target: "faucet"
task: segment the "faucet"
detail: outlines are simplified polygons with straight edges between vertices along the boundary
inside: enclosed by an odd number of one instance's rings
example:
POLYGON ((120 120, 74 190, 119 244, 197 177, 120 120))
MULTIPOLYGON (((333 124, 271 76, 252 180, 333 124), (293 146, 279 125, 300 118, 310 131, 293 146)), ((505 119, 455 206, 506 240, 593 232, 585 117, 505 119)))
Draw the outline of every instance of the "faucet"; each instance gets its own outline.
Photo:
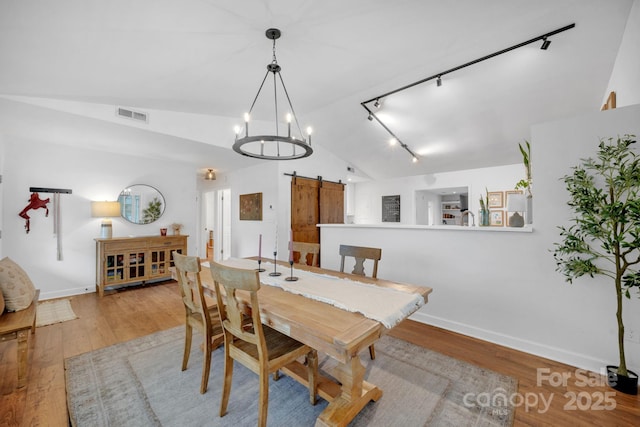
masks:
POLYGON ((461 224, 459 225, 464 225, 464 217, 468 215, 471 215, 472 219, 472 224, 469 226, 475 226, 475 217, 474 213, 469 210, 467 210, 463 212, 461 216, 461 224))

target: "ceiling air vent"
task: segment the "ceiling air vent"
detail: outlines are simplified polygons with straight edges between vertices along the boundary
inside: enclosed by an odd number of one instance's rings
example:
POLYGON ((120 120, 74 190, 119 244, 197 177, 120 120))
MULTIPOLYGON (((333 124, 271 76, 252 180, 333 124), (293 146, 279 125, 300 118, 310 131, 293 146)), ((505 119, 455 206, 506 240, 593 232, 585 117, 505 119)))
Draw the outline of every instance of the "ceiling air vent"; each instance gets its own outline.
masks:
POLYGON ((148 122, 148 117, 147 113, 132 110, 120 107, 118 107, 116 111, 117 116, 135 120, 144 122, 148 122))

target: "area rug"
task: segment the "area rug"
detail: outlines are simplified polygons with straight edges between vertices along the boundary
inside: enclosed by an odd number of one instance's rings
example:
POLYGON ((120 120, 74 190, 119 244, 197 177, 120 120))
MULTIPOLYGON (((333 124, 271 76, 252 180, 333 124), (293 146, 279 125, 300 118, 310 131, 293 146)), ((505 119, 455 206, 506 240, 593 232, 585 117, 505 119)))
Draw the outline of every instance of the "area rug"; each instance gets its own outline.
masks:
MULTIPOLYGON (((184 341, 184 327, 177 327, 106 348, 65 359, 65 374, 70 421, 73 426, 251 426, 257 425, 258 377, 240 364, 235 364, 228 413, 223 417, 218 416, 223 365, 223 349, 219 348, 213 353, 208 392, 199 394, 202 358, 198 341, 194 339, 188 369, 180 371, 184 341)), ((376 402, 370 402, 349 426, 512 426, 514 409, 506 399, 491 398, 497 396, 510 396, 517 392, 516 380, 385 335, 376 345, 376 360, 370 361, 367 352, 363 352, 362 360, 366 367, 366 379, 383 390, 383 396, 376 402)), ((313 426, 317 417, 328 403, 320 397, 317 406, 309 405, 307 389, 284 375, 277 382, 270 378, 268 426, 313 426)), ((333 359, 321 357, 320 370, 329 372, 334 364, 333 359)))
POLYGON ((71 306, 69 299, 56 299, 58 300, 43 301, 39 302, 37 307, 36 322, 36 326, 39 327, 76 319, 78 318, 71 306))

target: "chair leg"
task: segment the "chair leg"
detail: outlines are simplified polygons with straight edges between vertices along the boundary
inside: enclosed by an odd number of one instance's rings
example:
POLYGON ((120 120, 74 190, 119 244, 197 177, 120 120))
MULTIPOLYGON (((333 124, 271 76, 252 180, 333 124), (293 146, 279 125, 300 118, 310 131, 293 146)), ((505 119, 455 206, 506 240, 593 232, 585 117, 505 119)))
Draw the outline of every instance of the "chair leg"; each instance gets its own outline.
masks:
POLYGON ((211 340, 206 331, 203 333, 204 343, 204 352, 202 373, 202 377, 201 384, 200 393, 203 394, 207 391, 209 375, 210 374, 211 358, 212 349, 211 348, 211 340))
POLYGON ((280 374, 279 370, 277 370, 272 373, 272 377, 274 381, 278 381, 280 378, 280 374))
POLYGON ((369 351, 371 360, 374 360, 375 358, 375 351, 374 346, 373 344, 369 346, 369 351))
POLYGON ((192 328, 187 322, 185 330, 185 344, 183 356, 182 371, 186 370, 187 368, 188 363, 190 355, 190 352, 192 340, 192 328))
POLYGON ((267 372, 260 373, 259 406, 258 413, 258 427, 266 427, 267 422, 268 408, 269 382, 269 376, 267 372))
POLYGON ((317 402, 317 379, 318 361, 317 350, 311 350, 308 354, 306 360, 307 360, 308 378, 309 385, 310 403, 315 406, 317 402))
POLYGON ((225 341, 225 350, 224 373, 223 389, 222 391, 221 402, 219 416, 221 417, 226 414, 229 398, 232 381, 233 369, 233 359, 229 355, 228 347, 225 341))

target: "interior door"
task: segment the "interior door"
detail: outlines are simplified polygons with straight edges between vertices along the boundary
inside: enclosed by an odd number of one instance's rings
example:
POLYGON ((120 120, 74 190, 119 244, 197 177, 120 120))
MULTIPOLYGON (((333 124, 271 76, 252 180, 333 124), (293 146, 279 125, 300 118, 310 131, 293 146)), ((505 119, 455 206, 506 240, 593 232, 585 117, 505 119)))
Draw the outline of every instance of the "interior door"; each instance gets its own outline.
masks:
POLYGON ((312 179, 293 177, 291 184, 291 227, 294 241, 316 243, 320 243, 320 234, 317 225, 320 221, 319 191, 320 185, 320 181, 312 179))
POLYGON ((293 235, 293 240, 299 242, 320 243, 320 230, 317 224, 322 223, 344 223, 344 185, 341 184, 306 178, 293 177, 291 185, 291 227, 293 235))
POLYGON ((344 184, 323 181, 319 191, 320 223, 325 224, 344 223, 344 184))

